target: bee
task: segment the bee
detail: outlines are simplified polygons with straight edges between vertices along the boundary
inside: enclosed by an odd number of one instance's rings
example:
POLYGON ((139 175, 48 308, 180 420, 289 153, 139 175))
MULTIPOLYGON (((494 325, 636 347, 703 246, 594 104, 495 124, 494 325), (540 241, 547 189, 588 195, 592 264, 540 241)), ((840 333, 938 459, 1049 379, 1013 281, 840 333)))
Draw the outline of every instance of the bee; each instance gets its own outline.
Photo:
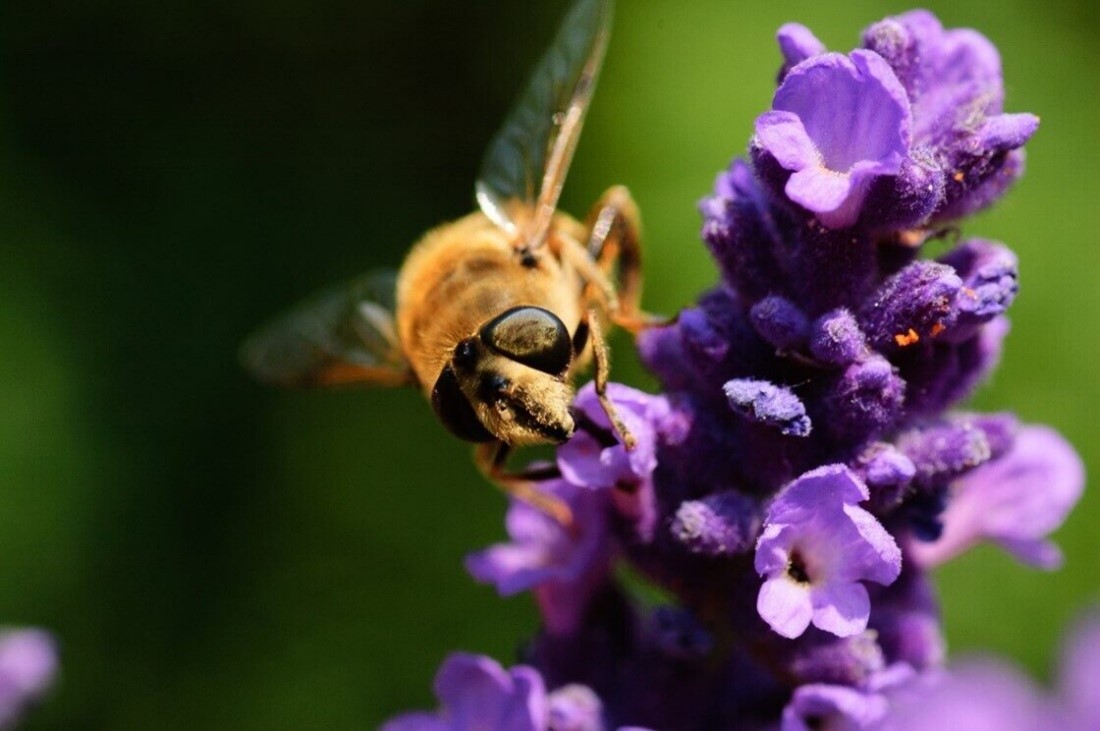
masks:
POLYGON ((376 385, 418 385, 445 427, 458 438, 479 444, 475 458, 482 471, 508 492, 568 524, 568 507, 537 489, 528 476, 508 473, 504 465, 510 450, 519 446, 562 443, 571 437, 576 426, 571 409, 574 375, 594 359, 596 394, 623 444, 631 449, 635 442, 606 395, 609 362, 604 330, 612 322, 636 332, 645 320, 640 310, 641 281, 640 214, 627 189, 616 185, 601 196, 583 223, 555 209, 591 99, 608 40, 612 0, 578 0, 567 14, 552 44, 487 149, 474 189, 478 211, 430 231, 412 248, 399 271, 375 271, 311 299, 255 333, 241 348, 245 368, 263 382, 289 386, 376 385))

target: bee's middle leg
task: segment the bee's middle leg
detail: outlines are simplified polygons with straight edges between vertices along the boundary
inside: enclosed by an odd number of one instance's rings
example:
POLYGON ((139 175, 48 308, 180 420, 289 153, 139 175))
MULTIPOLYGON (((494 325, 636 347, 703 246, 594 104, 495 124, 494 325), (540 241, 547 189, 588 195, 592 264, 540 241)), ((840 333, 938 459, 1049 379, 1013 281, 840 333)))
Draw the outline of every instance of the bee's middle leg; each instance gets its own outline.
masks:
POLYGON ((586 221, 590 236, 587 248, 589 255, 596 263, 598 268, 608 276, 616 268, 616 286, 618 306, 608 312, 615 324, 635 335, 643 329, 667 323, 667 319, 644 312, 641 308, 642 285, 643 281, 640 212, 628 189, 623 186, 613 186, 604 193, 591 209, 586 221))
POLYGON ((478 445, 475 452, 475 462, 480 471, 508 495, 527 504, 543 513, 567 529, 572 529, 574 521, 572 511, 567 503, 559 498, 538 489, 536 481, 545 476, 535 469, 518 473, 508 472, 506 468, 506 460, 512 448, 501 442, 489 442, 478 445))

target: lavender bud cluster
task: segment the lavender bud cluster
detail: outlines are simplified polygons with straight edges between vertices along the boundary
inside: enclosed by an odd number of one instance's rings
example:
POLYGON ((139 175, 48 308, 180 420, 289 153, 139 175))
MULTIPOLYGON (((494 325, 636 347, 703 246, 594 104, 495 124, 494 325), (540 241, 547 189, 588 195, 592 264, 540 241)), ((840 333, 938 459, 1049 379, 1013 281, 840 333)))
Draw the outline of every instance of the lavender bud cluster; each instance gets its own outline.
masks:
POLYGON ((1061 555, 1046 536, 1060 525, 1083 491, 1083 466, 1072 448, 1050 428, 1019 423, 1010 413, 973 413, 959 407, 997 364, 1018 285, 1016 257, 1004 244, 980 238, 953 239, 960 219, 994 203, 1023 172, 1023 146, 1039 126, 1035 115, 1005 113, 1001 63, 995 46, 973 29, 946 30, 928 11, 914 11, 872 24, 851 54, 829 53, 805 26, 787 24, 777 33, 783 60, 772 108, 757 118, 747 158, 735 160, 702 203, 703 239, 717 263, 722 281, 668 325, 642 333, 637 347, 664 390, 657 396, 612 384, 610 395, 639 444, 629 452, 619 443, 591 388, 577 395, 580 432, 556 452, 560 476, 540 486, 570 504, 576 521, 571 531, 523 503, 513 503, 506 518, 510 540, 468 557, 467 570, 505 595, 533 591, 544 623, 510 671, 487 658, 457 654, 446 661, 435 682, 442 710, 399 716, 385 731, 486 728, 567 731, 614 729, 918 729, 925 705, 906 700, 955 688, 942 679, 945 653, 937 600, 927 571, 980 541, 993 541, 1026 563, 1054 569, 1061 555), (638 600, 619 579, 626 564, 669 598, 655 606, 638 600))

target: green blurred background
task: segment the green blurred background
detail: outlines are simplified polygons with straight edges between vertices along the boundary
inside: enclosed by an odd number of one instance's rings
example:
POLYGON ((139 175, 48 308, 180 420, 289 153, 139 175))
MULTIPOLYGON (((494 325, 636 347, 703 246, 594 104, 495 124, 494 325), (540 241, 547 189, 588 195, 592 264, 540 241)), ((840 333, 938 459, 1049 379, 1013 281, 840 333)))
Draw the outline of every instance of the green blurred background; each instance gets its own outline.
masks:
MULTIPOLYGON (((454 648, 486 652, 506 661, 537 621, 529 599, 501 600, 461 571, 463 554, 501 538, 504 500, 475 474, 467 447, 449 438, 414 392, 272 392, 251 384, 235 363, 236 344, 254 325, 303 295, 377 265, 394 265, 425 228, 471 210, 473 177, 483 148, 563 14, 564 2, 370 2, 285 0, 40 2, 0 7, 0 508, 0 620, 51 627, 64 643, 64 674, 54 695, 31 719, 29 729, 372 728, 397 710, 431 706, 430 681, 440 660, 454 648)), ((788 19, 808 23, 831 48, 848 50, 866 24, 909 6, 883 2, 746 4, 712 1, 621 0, 605 70, 562 204, 578 215, 612 182, 631 186, 646 222, 650 310, 673 312, 716 278, 697 236, 696 203, 731 157, 743 151, 754 117, 768 106, 778 63, 773 31, 788 19)), ((977 26, 1002 49, 1010 111, 1034 111, 1043 118, 1025 178, 997 209, 967 224, 966 232, 1005 240, 1021 255, 1023 284, 1004 365, 975 403, 1059 427, 1098 473, 1100 216, 1097 3, 954 0, 931 4, 947 26, 977 26)), ((1048 575, 1021 567, 994 550, 978 550, 940 571, 951 650, 992 649, 1046 674, 1064 621, 1100 591, 1100 496, 1090 492, 1057 537, 1068 557, 1063 571, 1048 575)), ((617 380, 650 387, 621 336, 615 342, 617 380)))

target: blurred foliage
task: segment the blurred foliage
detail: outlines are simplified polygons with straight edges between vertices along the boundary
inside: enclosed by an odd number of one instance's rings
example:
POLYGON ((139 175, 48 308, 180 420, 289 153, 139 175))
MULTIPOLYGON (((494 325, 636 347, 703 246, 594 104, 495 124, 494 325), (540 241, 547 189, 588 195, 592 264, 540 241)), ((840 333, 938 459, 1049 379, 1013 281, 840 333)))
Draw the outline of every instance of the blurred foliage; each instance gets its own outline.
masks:
MULTIPOLYGON (((476 475, 466 447, 447 437, 416 392, 269 393, 250 382, 235 364, 236 344, 256 323, 310 291, 379 264, 394 265, 423 230, 472 208, 472 180, 483 148, 552 33, 565 3, 277 1, 13 1, 0 6, 0 342, 0 619, 49 626, 64 642, 64 676, 53 697, 32 717, 29 729, 370 728, 398 710, 431 706, 430 679, 445 653, 460 648, 508 658, 537 622, 528 598, 502 601, 461 571, 463 554, 500 538, 505 501, 476 475)), ((772 34, 782 22, 798 19, 836 50, 853 47, 862 26, 906 7, 884 2, 739 4, 712 0, 621 0, 605 71, 562 205, 579 215, 612 182, 630 185, 646 217, 650 309, 672 313, 716 278, 698 237, 695 204, 731 157, 743 152, 755 115, 768 106, 778 61, 772 34)), ((957 0, 930 4, 948 26, 977 26, 1002 49, 1010 111, 1035 111, 1044 122, 1029 150, 1029 174, 999 208, 966 225, 966 232, 1006 240, 1021 256, 1023 286, 1003 367, 976 403, 1063 429, 1095 472, 1100 463, 1097 231, 1098 11, 1095 3, 1005 1, 957 0)), ((940 581, 952 650, 991 648, 1044 673, 1064 619, 1098 592, 1100 498, 1090 492, 1058 537, 1068 556, 1065 570, 1050 575, 1029 571, 992 550, 979 550, 945 568, 940 581)), ((621 335, 615 342, 617 380, 650 386, 621 335)))

